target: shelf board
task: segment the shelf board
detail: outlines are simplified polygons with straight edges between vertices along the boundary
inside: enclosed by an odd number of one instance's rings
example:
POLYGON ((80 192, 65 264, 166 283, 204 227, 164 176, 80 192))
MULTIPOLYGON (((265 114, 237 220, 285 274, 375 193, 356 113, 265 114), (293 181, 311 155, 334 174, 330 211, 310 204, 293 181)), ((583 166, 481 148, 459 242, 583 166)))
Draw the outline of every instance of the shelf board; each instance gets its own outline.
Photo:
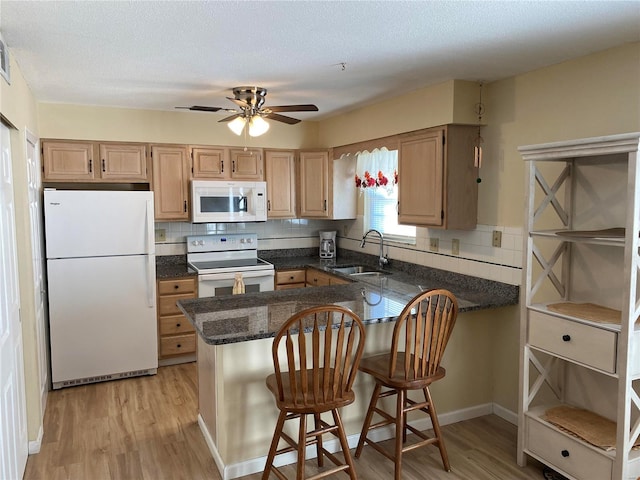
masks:
MULTIPOLYGON (((549 309, 546 304, 536 303, 528 306, 529 309, 542 313, 573 321, 594 327, 619 333, 621 330, 621 324, 617 323, 609 323, 599 322, 573 316, 549 309)), ((640 322, 636 322, 633 330, 640 330, 640 322)), ((549 304, 554 303, 558 303, 556 302, 549 302, 549 304)))
POLYGON ((625 246, 625 236, 604 236, 600 237, 594 236, 580 235, 568 230, 538 230, 530 232, 531 237, 546 238, 550 238, 561 241, 576 243, 621 247, 625 246))

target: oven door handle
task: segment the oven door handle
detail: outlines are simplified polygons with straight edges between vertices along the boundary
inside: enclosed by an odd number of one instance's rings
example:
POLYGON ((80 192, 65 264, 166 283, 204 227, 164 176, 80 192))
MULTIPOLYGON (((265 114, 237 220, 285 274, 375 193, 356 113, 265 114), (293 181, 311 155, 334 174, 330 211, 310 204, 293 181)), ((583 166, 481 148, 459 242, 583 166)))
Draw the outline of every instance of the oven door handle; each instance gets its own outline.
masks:
POLYGON ((271 269, 266 270, 250 271, 230 272, 224 273, 202 274, 198 276, 198 280, 201 281, 231 280, 235 279, 235 273, 242 273, 243 278, 255 278, 262 277, 275 276, 275 272, 271 269))

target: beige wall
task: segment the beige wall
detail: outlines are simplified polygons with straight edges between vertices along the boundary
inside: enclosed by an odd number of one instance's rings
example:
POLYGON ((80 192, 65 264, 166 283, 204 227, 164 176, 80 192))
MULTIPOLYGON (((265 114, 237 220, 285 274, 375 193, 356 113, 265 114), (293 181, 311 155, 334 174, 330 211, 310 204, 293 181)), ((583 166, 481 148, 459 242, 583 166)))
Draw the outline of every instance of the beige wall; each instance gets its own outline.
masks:
POLYGON ((271 121, 268 134, 255 138, 241 136, 237 136, 230 131, 226 123, 218 123, 225 114, 176 111, 159 111, 44 103, 39 103, 38 108, 41 137, 89 140, 102 140, 213 145, 245 146, 279 148, 312 148, 317 146, 317 122, 302 122, 294 126, 271 121))
POLYGON ((31 442, 36 439, 42 423, 43 415, 39 383, 39 367, 36 330, 34 291, 34 281, 32 271, 31 234, 28 202, 26 154, 26 130, 37 136, 38 130, 36 102, 12 56, 10 58, 11 85, 7 84, 4 80, 0 78, 0 112, 17 128, 11 132, 12 165, 14 185, 16 228, 20 285, 21 317, 23 332, 23 340, 25 368, 28 427, 28 437, 31 442))

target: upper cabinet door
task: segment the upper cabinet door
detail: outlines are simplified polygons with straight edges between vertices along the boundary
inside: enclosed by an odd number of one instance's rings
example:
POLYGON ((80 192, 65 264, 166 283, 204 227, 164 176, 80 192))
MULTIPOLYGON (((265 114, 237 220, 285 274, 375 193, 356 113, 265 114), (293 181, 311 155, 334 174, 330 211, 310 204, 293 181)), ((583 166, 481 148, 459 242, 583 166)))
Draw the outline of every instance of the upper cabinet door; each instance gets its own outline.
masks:
POLYGON ((200 179, 222 179, 229 178, 231 170, 231 165, 228 159, 227 150, 223 148, 193 147, 191 152, 193 163, 193 178, 200 179))
POLYGON ((267 210, 268 218, 296 218, 295 189, 295 159, 293 151, 271 151, 267 150, 265 153, 265 179, 267 183, 267 210))
POLYGON ((95 171, 97 167, 94 156, 94 144, 90 142, 69 142, 49 141, 43 140, 42 145, 43 167, 43 181, 84 181, 96 179, 95 171))
POLYGON ((329 205, 329 155, 327 151, 320 151, 316 152, 300 152, 300 218, 328 218, 330 214, 331 205, 329 205))
POLYGON ((424 225, 441 226, 444 218, 443 201, 443 180, 444 168, 443 145, 443 130, 432 132, 401 140, 399 144, 398 161, 399 188, 398 195, 398 223, 417 225, 424 225))
POLYGON ((147 170, 147 146, 143 144, 100 144, 100 175, 103 180, 110 180, 124 182, 148 181, 147 170))
POLYGON ((179 220, 189 220, 189 214, 189 166, 188 151, 187 147, 151 145, 153 168, 153 184, 155 211, 155 218, 160 221, 179 220))
POLYGON ((263 164, 263 153, 262 149, 251 148, 247 149, 230 149, 231 165, 230 177, 234 179, 262 181, 264 179, 263 164))

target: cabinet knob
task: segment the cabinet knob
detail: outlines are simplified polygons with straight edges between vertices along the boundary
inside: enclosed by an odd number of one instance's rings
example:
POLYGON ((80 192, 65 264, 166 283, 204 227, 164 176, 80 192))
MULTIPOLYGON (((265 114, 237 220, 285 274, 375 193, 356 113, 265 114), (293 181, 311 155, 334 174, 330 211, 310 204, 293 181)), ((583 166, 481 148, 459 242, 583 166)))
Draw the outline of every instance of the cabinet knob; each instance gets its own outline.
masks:
POLYGON ((179 285, 174 285, 174 289, 179 289, 179 285))
POLYGON ((290 280, 293 280, 294 278, 294 276, 290 276, 290 280))
POLYGON ((570 454, 568 450, 562 450, 561 453, 562 456, 566 458, 567 456, 568 458, 570 454))
POLYGON ((181 323, 177 323, 176 326, 176 327, 180 327, 181 325, 181 323))
MULTIPOLYGON (((181 348, 181 344, 177 344, 177 348, 181 348)), ((568 456, 568 451, 567 454, 568 456)))
POLYGON ((565 333, 562 337, 562 340, 565 342, 569 342, 571 339, 570 335, 566 334, 565 333))

